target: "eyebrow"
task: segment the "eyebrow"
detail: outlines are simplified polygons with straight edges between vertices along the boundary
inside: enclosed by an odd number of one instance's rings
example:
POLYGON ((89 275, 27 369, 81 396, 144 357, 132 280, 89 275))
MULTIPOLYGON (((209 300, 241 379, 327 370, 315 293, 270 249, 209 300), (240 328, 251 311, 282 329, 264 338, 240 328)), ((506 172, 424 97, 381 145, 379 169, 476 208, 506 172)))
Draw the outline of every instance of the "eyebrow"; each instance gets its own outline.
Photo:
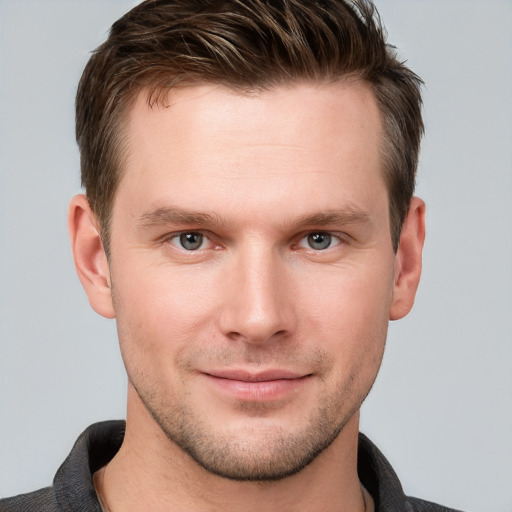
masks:
POLYGON ((296 222, 297 226, 336 225, 358 224, 370 222, 370 217, 368 213, 358 207, 353 205, 349 205, 337 210, 329 210, 300 216, 296 222))
MULTIPOLYGON (((222 220, 215 212, 204 212, 171 207, 159 207, 155 209, 142 214, 137 223, 141 227, 148 228, 174 224, 191 226, 195 225, 208 226, 215 226, 221 224, 231 224, 232 220, 228 222, 222 222, 222 220)), ((340 209, 323 211, 301 215, 291 223, 295 228, 299 229, 308 226, 347 225, 366 223, 370 223, 370 217, 368 213, 356 206, 352 205, 348 205, 340 209)))
POLYGON ((204 225, 214 225, 219 223, 219 219, 216 214, 207 212, 192 211, 171 207, 160 207, 156 209, 142 214, 138 222, 141 227, 150 227, 171 224, 195 225, 199 224, 204 225))

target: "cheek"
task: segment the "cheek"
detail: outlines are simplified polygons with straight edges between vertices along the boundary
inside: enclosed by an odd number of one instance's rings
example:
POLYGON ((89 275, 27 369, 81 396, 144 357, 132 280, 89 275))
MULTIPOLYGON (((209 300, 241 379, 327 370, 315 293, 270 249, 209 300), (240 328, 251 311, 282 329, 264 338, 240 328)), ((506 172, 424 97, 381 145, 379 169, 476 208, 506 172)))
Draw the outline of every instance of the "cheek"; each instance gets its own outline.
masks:
POLYGON ((334 268, 322 269, 314 273, 303 272, 296 281, 301 283, 294 291, 294 300, 302 304, 300 313, 306 317, 315 317, 320 324, 333 325, 341 324, 344 332, 352 328, 356 330, 367 327, 371 329, 374 325, 388 322, 393 290, 393 273, 392 264, 384 265, 375 262, 362 265, 352 265, 348 264, 334 268))
POLYGON ((338 288, 336 293, 330 289, 330 300, 323 301, 323 309, 317 309, 317 319, 321 316, 323 321, 317 327, 323 334, 320 340, 317 335, 317 343, 321 343, 334 361, 332 371, 327 374, 325 382, 327 393, 332 392, 338 403, 338 411, 344 411, 347 405, 360 406, 372 387, 378 373, 382 360, 387 336, 390 296, 387 286, 377 287, 375 281, 361 279, 343 280, 343 288, 338 288))
POLYGON ((302 328, 309 331, 307 337, 319 343, 334 356, 345 374, 353 372, 354 367, 373 375, 379 366, 386 339, 393 286, 392 272, 375 264, 372 270, 355 267, 340 269, 312 282, 304 282, 299 295, 303 309, 299 312, 302 328), (324 286, 317 286, 320 281, 324 286))
POLYGON ((210 286, 207 273, 195 271, 192 266, 178 268, 159 263, 155 264, 143 265, 136 261, 126 261, 124 265, 118 265, 112 277, 114 290, 114 302, 116 309, 125 312, 124 318, 137 323, 136 327, 141 330, 145 327, 159 329, 168 329, 172 331, 180 331, 181 322, 192 324, 200 318, 211 302, 209 300, 210 286))
POLYGON ((183 350, 195 344, 200 337, 200 333, 207 329, 211 316, 211 301, 207 300, 207 291, 199 279, 184 272, 172 272, 161 267, 131 268, 127 260, 126 265, 119 265, 112 277, 112 283, 115 312, 121 350, 127 369, 136 363, 138 371, 144 371, 145 367, 158 374, 158 368, 162 366, 162 371, 175 363, 183 350))

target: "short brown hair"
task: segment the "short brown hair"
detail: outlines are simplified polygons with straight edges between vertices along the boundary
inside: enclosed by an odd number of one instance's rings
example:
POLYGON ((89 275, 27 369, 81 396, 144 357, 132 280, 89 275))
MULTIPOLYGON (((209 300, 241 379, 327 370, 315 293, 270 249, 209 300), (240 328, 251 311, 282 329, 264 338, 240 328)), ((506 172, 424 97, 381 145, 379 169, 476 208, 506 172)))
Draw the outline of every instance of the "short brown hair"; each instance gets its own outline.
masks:
POLYGON ((374 5, 368 0, 164 0, 147 0, 130 11, 112 26, 108 39, 93 52, 80 81, 76 101, 76 134, 81 156, 82 182, 92 209, 98 217, 107 254, 109 250, 109 232, 111 209, 122 166, 124 118, 139 92, 148 88, 150 103, 158 103, 170 88, 201 83, 219 84, 243 91, 257 91, 301 81, 334 82, 349 78, 363 80, 372 86, 383 120, 382 154, 385 178, 388 189, 392 240, 395 250, 414 189, 422 127, 420 78, 398 60, 393 47, 386 43, 385 33, 374 5))

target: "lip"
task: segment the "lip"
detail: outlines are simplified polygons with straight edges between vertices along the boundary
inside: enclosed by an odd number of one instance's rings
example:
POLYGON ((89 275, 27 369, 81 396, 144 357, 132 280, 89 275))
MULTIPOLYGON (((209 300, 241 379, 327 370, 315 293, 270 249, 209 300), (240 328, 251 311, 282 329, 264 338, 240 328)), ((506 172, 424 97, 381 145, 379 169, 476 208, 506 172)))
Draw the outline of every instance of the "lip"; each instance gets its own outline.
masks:
POLYGON ((263 402, 283 399, 288 395, 296 393, 312 375, 310 374, 301 374, 287 370, 281 369, 274 369, 261 372, 251 372, 240 369, 229 369, 227 370, 214 370, 202 373, 206 379, 220 392, 238 400, 263 402))

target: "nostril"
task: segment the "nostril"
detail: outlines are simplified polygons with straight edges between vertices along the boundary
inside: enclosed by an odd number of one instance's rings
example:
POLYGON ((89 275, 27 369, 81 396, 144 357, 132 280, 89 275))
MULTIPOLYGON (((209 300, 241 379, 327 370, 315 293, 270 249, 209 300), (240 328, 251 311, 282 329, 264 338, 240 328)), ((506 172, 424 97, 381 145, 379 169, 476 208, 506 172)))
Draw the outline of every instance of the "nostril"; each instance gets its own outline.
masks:
POLYGON ((279 339, 284 338, 290 333, 286 329, 282 329, 270 334, 262 332, 248 332, 245 334, 237 331, 233 331, 226 333, 227 338, 233 341, 240 341, 254 343, 261 343, 279 339))

